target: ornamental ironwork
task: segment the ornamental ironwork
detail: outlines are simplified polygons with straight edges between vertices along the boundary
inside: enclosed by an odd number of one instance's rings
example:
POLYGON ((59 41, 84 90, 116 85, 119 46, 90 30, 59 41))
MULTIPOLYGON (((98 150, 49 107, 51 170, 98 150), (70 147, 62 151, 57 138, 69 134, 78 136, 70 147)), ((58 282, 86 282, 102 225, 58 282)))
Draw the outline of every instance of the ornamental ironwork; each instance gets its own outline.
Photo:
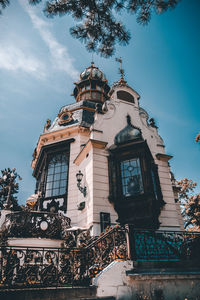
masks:
POLYGON ((22 211, 20 212, 14 212, 6 215, 6 218, 3 224, 2 229, 4 236, 11 237, 21 237, 25 238, 32 237, 36 237, 56 239, 61 239, 65 238, 68 228, 70 228, 70 224, 71 220, 67 217, 62 214, 45 212, 27 211, 22 211))
POLYGON ((62 248, 13 247, 2 244, 0 251, 0 288, 16 288, 46 286, 66 286, 81 285, 86 286, 92 284, 92 279, 96 276, 112 262, 116 260, 121 261, 128 260, 127 245, 127 234, 129 233, 130 244, 134 245, 131 250, 133 251, 132 255, 134 260, 153 261, 194 261, 199 262, 200 233, 140 230, 134 230, 129 225, 129 231, 123 227, 117 226, 104 233, 103 232, 99 238, 91 237, 88 230, 84 231, 78 230, 67 230, 65 241, 62 248))
POLYGON ((157 230, 159 231, 147 230, 130 230, 130 237, 133 242, 132 257, 134 260, 141 261, 200 261, 199 255, 200 243, 200 232, 172 231, 165 231, 157 230))
POLYGON ((7 288, 14 287, 19 288, 23 287, 52 286, 65 286, 82 285, 86 286, 90 284, 93 277, 94 277, 114 260, 127 260, 126 234, 123 228, 118 227, 110 230, 98 238, 91 238, 89 231, 74 233, 76 232, 68 232, 67 234, 66 241, 62 248, 56 248, 20 247, 2 246, 0 250, 0 288, 7 288))

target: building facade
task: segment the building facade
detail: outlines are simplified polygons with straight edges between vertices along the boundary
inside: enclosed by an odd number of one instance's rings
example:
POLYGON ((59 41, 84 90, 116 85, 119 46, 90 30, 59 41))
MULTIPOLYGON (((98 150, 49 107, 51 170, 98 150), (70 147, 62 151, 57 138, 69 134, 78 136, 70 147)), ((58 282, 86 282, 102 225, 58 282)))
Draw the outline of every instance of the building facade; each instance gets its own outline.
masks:
POLYGON ((34 152, 32 164, 33 174, 37 180, 36 193, 39 197, 39 204, 38 209, 55 212, 61 211, 71 219, 72 226, 88 229, 90 228, 92 235, 99 235, 108 225, 121 224, 132 224, 136 228, 145 228, 171 230, 183 230, 183 225, 180 215, 180 210, 175 201, 169 163, 171 156, 166 154, 163 140, 158 133, 158 129, 154 121, 140 105, 138 93, 126 83, 122 74, 119 81, 110 88, 103 72, 93 63, 81 73, 79 81, 75 83, 74 93, 75 103, 62 107, 54 121, 47 120, 43 134, 40 135, 37 146, 34 152))

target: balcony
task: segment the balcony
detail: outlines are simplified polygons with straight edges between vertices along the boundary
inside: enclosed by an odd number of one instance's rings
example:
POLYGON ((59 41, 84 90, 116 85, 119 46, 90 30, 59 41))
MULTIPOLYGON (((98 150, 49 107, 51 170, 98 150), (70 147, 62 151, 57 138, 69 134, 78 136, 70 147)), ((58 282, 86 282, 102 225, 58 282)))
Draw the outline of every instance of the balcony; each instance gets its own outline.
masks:
POLYGON ((14 212, 7 214, 1 230, 3 233, 4 237, 9 238, 41 238, 58 239, 64 239, 68 228, 70 228, 70 219, 62 214, 45 212, 29 211, 21 211, 19 212, 14 212))

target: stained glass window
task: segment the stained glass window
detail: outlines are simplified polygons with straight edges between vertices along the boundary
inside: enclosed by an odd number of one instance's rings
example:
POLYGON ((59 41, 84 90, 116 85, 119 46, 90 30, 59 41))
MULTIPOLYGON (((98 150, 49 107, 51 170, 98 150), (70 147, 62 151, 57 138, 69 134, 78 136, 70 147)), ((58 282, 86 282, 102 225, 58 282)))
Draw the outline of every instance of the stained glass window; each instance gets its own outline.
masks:
POLYGON ((64 195, 66 192, 67 187, 68 167, 68 157, 63 153, 59 154, 56 154, 50 158, 47 171, 46 186, 46 190, 45 197, 49 197, 53 196, 64 195))
POLYGON ((124 196, 132 196, 140 194, 144 192, 143 184, 142 179, 141 171, 140 162, 139 158, 136 158, 134 159, 123 161, 120 163, 121 172, 122 184, 122 191, 124 196))

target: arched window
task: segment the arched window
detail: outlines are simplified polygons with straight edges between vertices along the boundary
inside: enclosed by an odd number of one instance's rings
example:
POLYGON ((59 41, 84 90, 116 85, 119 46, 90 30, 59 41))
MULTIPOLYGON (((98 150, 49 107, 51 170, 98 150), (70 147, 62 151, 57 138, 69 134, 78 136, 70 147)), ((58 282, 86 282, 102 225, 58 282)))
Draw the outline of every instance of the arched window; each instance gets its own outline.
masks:
POLYGON ((128 102, 135 103, 134 98, 131 94, 125 91, 121 90, 119 91, 117 91, 117 98, 128 102))

